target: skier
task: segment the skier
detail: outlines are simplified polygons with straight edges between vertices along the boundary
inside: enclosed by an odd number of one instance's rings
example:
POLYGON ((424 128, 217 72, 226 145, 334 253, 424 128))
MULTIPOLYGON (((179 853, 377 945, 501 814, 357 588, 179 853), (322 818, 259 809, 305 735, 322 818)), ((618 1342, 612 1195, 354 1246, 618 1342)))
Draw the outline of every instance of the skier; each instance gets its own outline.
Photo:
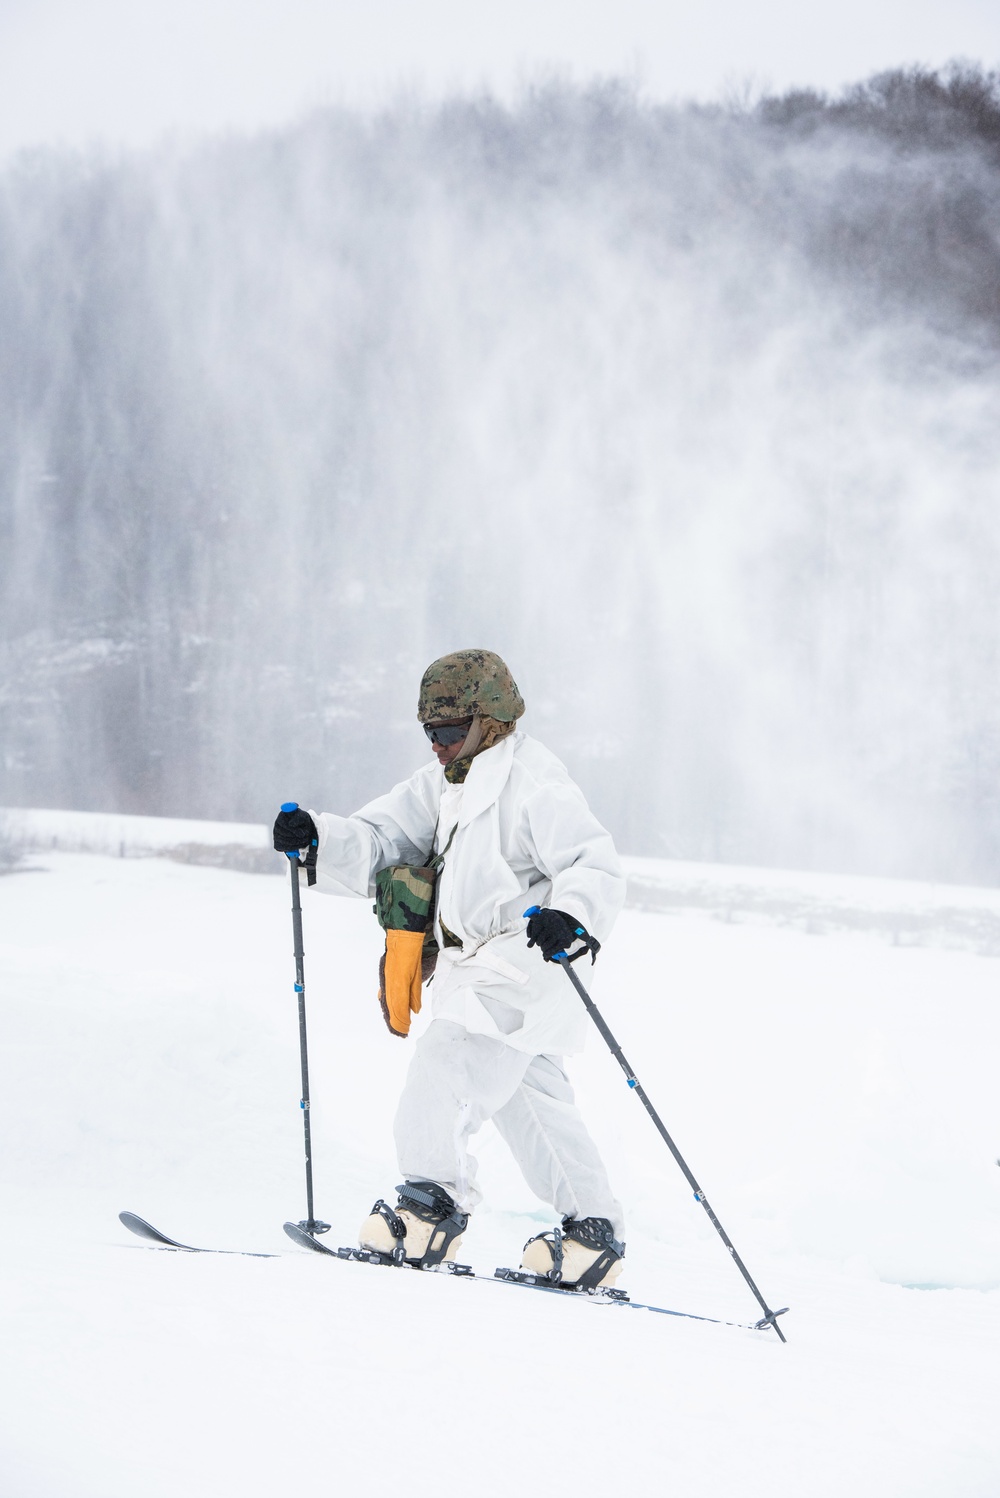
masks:
MULTIPOLYGON (((432 1021, 417 1043, 393 1127, 402 1183, 395 1208, 379 1199, 360 1230, 360 1246, 389 1256, 402 1245, 406 1257, 426 1268, 456 1256, 471 1211, 481 1199, 468 1140, 491 1118, 534 1192, 560 1215, 562 1224, 525 1244, 521 1268, 568 1287, 611 1285, 621 1270, 623 1221, 602 1161, 577 1109, 562 1058, 581 1050, 587 1015, 554 958, 557 953, 595 957, 624 902, 624 878, 612 841, 555 755, 516 727, 525 705, 506 664, 493 651, 457 650, 430 664, 422 679, 417 713, 436 759, 351 816, 295 810, 278 814, 273 846, 283 853, 314 847, 319 889, 372 896, 378 872, 400 864, 437 868, 432 934, 439 948, 432 986, 432 1021), (527 907, 542 907, 525 922, 527 907)), ((407 1034, 410 1014, 420 1009, 420 965, 434 941, 388 930, 382 993, 383 1010, 392 1033, 407 1034)))

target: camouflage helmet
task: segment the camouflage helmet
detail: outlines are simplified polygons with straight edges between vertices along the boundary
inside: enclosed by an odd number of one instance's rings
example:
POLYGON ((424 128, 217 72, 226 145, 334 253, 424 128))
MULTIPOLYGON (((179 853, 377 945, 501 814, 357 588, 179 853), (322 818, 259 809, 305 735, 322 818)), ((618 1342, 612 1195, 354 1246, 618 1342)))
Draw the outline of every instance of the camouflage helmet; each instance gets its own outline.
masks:
POLYGON ((507 666, 496 653, 482 649, 467 649, 448 654, 433 662, 424 673, 421 683, 418 705, 418 718, 421 723, 472 716, 490 717, 503 722, 512 722, 524 714, 524 702, 507 666))

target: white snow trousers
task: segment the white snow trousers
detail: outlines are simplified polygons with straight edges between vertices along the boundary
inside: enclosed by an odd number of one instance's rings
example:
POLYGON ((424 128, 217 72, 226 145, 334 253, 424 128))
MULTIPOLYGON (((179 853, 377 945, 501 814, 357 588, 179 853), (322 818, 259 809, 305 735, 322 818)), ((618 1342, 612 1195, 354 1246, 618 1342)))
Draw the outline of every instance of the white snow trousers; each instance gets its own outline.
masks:
POLYGON ((558 1216, 609 1218, 617 1239, 624 1235, 621 1206, 613 1196, 604 1166, 575 1104, 573 1091, 559 1058, 520 1051, 495 1038, 471 1032, 449 1020, 434 1020, 417 1043, 393 1126, 399 1167, 406 1180, 432 1180, 445 1188, 463 1211, 470 1211, 483 1198, 476 1184, 476 1161, 468 1152, 468 1139, 490 1118, 508 1145, 530 1188, 541 1200, 552 1205, 558 1216))

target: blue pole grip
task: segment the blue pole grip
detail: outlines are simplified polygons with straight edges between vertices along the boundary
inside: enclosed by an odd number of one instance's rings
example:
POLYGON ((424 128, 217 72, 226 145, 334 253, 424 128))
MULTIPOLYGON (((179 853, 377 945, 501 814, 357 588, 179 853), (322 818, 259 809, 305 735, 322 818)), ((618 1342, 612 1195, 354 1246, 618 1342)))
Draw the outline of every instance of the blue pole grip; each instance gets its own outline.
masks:
POLYGON ((526 910, 523 914, 525 919, 540 913, 541 907, 534 905, 526 910))

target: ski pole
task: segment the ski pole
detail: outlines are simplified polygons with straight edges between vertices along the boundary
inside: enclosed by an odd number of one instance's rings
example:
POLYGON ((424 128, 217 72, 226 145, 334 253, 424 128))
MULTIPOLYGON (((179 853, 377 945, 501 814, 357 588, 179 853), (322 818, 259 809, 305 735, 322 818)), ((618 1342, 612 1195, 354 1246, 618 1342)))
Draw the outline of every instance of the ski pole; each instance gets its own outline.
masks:
MULTIPOLYGON (((291 875, 293 939, 296 968, 295 991, 298 997, 299 1039, 300 1043, 301 1093, 300 1105, 303 1115, 307 1204, 307 1219, 297 1225, 310 1234, 328 1232, 330 1224, 315 1218, 313 1199, 311 1128, 304 976, 304 951, 299 883, 299 868, 304 866, 296 852, 288 852, 287 856, 291 875)), ((282 804, 281 812, 290 813, 298 809, 297 803, 282 804)))
MULTIPOLYGON (((628 1085, 639 1098, 691 1187, 695 1198, 703 1207, 764 1313, 756 1327, 771 1325, 782 1342, 786 1340, 776 1320, 789 1309, 771 1311, 688 1166, 627 1061, 621 1048, 597 1007, 572 968, 570 956, 564 951, 554 954, 553 959, 562 967, 615 1058, 625 1074, 628 1085)), ((532 906, 525 913, 526 917, 539 913, 540 907, 532 906)))

